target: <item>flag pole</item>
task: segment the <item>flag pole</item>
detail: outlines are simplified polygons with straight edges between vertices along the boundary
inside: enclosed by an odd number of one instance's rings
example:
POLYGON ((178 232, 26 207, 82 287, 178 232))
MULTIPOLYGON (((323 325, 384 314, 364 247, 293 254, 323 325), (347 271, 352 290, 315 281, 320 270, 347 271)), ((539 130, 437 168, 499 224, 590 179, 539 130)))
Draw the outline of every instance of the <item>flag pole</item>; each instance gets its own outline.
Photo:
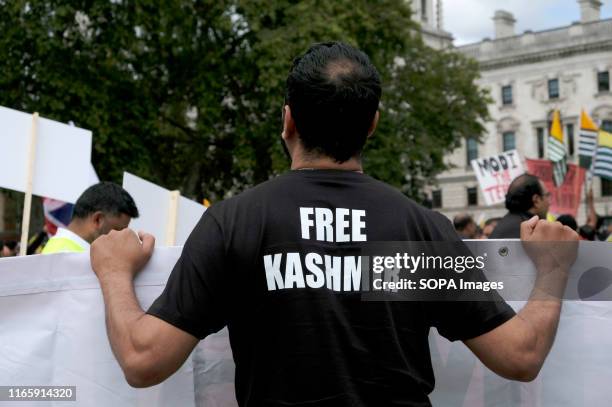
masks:
POLYGON ((32 124, 31 128, 28 158, 27 165, 27 177, 22 219, 20 248, 19 255, 23 256, 27 254, 27 249, 30 221, 32 197, 33 183, 35 164, 37 141, 38 136, 37 129, 39 115, 36 111, 32 116, 32 124))
POLYGON ((177 225, 178 205, 179 200, 180 196, 180 191, 176 190, 170 191, 167 227, 166 238, 165 242, 166 246, 174 246, 176 242, 176 229, 177 225))
POLYGON ((589 188, 588 184, 589 184, 591 180, 590 171, 590 167, 586 172, 585 176, 584 189, 584 195, 585 215, 585 216, 588 221, 588 214, 589 210, 588 203, 588 192, 589 188))

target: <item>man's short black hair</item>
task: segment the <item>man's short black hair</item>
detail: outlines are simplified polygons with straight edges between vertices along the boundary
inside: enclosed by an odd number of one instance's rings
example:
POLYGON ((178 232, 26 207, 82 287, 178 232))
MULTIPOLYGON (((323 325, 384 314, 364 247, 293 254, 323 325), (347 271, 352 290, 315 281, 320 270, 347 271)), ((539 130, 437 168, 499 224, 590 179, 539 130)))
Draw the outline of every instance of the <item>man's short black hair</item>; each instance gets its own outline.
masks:
POLYGON ((579 228, 578 227, 576 220, 572 215, 568 214, 563 214, 558 217, 557 217, 556 221, 560 222, 561 224, 569 227, 573 230, 575 231, 579 228))
POLYGON ((511 183, 508 189, 505 200, 505 205, 509 212, 514 213, 519 213, 526 212, 533 207, 533 196, 536 195, 543 196, 543 191, 540 183, 539 178, 529 173, 525 173, 515 178, 511 183))
POLYGON ((295 59, 286 83, 286 103, 289 107, 305 150, 330 157, 340 163, 344 162, 360 153, 365 143, 381 97, 381 83, 379 74, 365 53, 349 45, 339 42, 327 42, 313 45, 301 56, 295 59))
MULTIPOLYGON (((10 240, 3 242, 3 246, 5 246, 10 250, 12 251, 15 250, 18 244, 18 242, 16 241, 10 240)), ((2 248, 1 244, 0 246, 0 250, 2 248)))
POLYGON ((466 214, 462 214, 455 216, 453 220, 453 224, 456 231, 463 231, 466 227, 472 223, 476 224, 475 223, 474 219, 470 215, 466 214))
POLYGON ((127 191, 117 184, 110 182, 101 182, 90 187, 84 191, 78 199, 73 210, 72 218, 83 219, 96 212, 100 211, 106 214, 115 215, 126 214, 132 218, 136 218, 140 215, 134 201, 127 191))

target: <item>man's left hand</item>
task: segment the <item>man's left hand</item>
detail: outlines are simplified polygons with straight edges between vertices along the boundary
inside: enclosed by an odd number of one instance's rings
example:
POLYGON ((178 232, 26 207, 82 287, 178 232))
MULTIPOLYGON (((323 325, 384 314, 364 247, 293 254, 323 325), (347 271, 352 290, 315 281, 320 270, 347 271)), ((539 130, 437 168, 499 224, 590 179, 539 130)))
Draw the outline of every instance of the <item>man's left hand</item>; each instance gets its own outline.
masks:
POLYGON ((90 253, 91 264, 94 271, 100 280, 113 276, 124 276, 132 279, 146 264, 150 258, 153 252, 155 242, 155 238, 151 235, 143 232, 136 233, 132 230, 127 228, 120 231, 113 230, 109 234, 101 236, 94 241, 91 246, 90 253))

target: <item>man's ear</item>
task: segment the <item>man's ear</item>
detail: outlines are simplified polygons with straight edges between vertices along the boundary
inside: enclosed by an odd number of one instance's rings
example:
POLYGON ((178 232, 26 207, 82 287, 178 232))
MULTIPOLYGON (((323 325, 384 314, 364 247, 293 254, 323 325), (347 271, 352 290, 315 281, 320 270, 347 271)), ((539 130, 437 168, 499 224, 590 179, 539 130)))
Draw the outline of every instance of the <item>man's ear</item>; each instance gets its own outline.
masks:
POLYGON ((294 119, 293 119, 290 106, 286 104, 283 108, 283 127, 282 138, 286 141, 294 136, 296 132, 296 128, 294 119))
POLYGON ((380 115, 379 111, 377 110, 368 131, 368 137, 371 137, 374 133, 378 123, 380 115))
POLYGON ((90 215, 94 226, 98 229, 101 227, 104 219, 104 215, 103 212, 99 211, 97 211, 90 215))

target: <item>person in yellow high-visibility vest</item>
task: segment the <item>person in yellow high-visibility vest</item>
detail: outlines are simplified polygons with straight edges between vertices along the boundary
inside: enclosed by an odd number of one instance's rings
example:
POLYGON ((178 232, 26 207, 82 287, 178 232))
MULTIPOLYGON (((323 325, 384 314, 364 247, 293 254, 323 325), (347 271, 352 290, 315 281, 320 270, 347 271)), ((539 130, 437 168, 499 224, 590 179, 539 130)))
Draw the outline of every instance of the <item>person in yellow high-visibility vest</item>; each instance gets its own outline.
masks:
POLYGON ((108 233, 112 230, 120 230, 127 227, 132 218, 138 217, 138 210, 134 201, 127 191, 120 186, 110 182, 101 182, 88 188, 78 199, 74 207, 71 223, 65 228, 58 228, 57 232, 47 243, 41 254, 48 254, 64 252, 84 252, 88 250, 91 243, 98 237, 108 233))

